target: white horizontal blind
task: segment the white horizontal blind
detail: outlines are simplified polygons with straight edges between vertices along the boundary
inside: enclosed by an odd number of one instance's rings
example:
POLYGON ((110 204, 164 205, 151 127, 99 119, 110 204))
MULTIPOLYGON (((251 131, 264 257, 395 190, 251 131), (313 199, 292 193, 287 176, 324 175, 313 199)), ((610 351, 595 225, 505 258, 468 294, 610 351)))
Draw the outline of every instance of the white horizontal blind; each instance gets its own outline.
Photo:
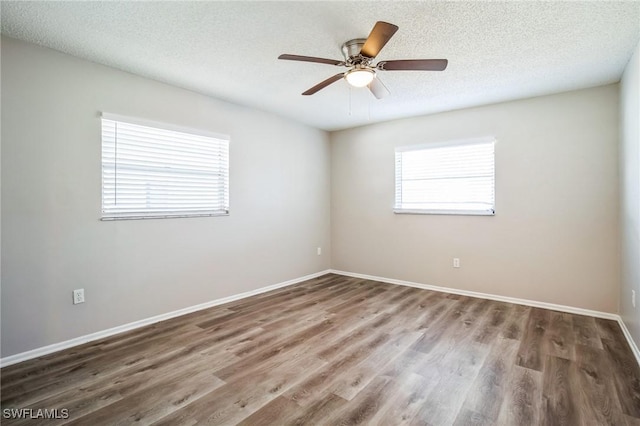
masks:
POLYGON ((439 144, 434 146, 408 147, 396 149, 396 169, 395 212, 400 213, 472 214, 487 215, 494 215, 495 160, 493 139, 480 139, 461 143, 439 144))
POLYGON ((124 219, 223 215, 229 212, 229 192, 228 139, 224 139, 143 125, 102 117, 102 219, 124 219))

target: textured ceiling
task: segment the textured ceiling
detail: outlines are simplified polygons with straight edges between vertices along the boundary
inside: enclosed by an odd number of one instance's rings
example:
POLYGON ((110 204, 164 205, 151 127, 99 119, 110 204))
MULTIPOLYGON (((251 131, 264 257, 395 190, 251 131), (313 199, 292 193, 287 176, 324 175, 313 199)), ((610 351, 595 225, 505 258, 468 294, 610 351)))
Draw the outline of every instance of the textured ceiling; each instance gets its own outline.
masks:
POLYGON ((376 122, 618 82, 640 36, 640 2, 431 2, 240 2, 1 2, 2 33, 83 58, 219 98, 269 111, 328 131, 376 122), (378 101, 365 89, 352 89, 342 80, 310 97, 299 95, 305 90, 343 69, 328 65, 277 60, 278 54, 285 53, 341 59, 340 45, 348 39, 366 37, 377 20, 391 22, 401 27, 376 59, 447 58, 450 64, 445 72, 378 72, 392 95, 378 101))

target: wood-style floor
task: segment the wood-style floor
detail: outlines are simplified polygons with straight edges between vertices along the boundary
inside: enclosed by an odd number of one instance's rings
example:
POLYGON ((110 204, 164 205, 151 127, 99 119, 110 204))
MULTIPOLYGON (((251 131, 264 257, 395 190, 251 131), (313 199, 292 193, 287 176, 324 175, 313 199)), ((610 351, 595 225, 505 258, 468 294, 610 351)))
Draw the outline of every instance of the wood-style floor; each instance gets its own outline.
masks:
MULTIPOLYGON (((346 425, 357 424, 390 425, 408 424, 417 425, 640 425, 640 370, 617 323, 613 321, 333 275, 328 275, 296 285, 198 312, 2 369, 2 408, 68 409, 70 419, 45 422, 93 425, 138 423, 143 424, 346 425)), ((2 424, 32 423, 2 419, 2 424)))

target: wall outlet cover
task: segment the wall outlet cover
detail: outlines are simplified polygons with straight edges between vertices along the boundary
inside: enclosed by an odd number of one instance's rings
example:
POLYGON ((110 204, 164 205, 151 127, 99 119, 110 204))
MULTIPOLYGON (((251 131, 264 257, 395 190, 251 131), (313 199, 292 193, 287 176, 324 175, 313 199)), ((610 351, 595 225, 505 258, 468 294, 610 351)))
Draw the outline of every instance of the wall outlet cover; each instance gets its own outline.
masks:
POLYGON ((77 304, 84 303, 85 301, 84 289, 77 289, 73 291, 73 304, 77 304))

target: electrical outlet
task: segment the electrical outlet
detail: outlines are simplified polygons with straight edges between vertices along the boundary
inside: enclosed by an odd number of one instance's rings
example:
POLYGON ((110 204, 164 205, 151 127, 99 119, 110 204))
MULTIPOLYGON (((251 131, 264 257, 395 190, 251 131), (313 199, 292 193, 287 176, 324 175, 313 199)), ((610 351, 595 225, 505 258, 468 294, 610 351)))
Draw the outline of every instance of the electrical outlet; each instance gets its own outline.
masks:
POLYGON ((84 289, 77 289, 73 291, 73 304, 77 304, 84 303, 85 301, 84 289))
POLYGON ((322 253, 322 249, 323 248, 319 247, 317 249, 317 254, 319 257, 322 253))
POLYGON ((632 297, 631 298, 633 308, 636 308, 636 294, 635 290, 631 290, 632 297))
POLYGON ((453 258, 453 267, 456 268, 460 268, 460 259, 458 258, 453 258))

